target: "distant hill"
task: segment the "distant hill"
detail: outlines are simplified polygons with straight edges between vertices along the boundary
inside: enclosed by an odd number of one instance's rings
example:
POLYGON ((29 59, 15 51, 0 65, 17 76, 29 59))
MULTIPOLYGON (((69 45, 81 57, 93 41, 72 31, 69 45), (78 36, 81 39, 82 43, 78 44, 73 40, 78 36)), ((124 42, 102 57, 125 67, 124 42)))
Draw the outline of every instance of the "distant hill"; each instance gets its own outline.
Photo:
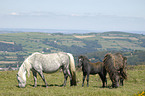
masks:
MULTIPOLYGON (((87 53, 89 52, 100 51, 109 50, 107 51, 116 50, 128 51, 135 50, 145 50, 145 35, 139 34, 135 34, 123 32, 118 32, 112 31, 114 32, 95 33, 77 34, 69 34, 57 33, 53 33, 47 34, 49 33, 32 32, 14 33, 0 34, 0 39, 1 43, 3 43, 3 46, 8 46, 8 44, 4 44, 6 42, 15 42, 15 44, 20 45, 21 49, 26 52, 33 52, 37 51, 42 52, 42 51, 47 52, 53 52, 62 51, 69 52, 75 54, 87 53)), ((18 51, 23 51, 19 49, 18 51)), ((3 51, 1 48, 0 51, 3 51)))
MULTIPOLYGON (((35 29, 21 28, 0 28, 0 34, 7 33, 16 33, 29 32, 37 32, 50 33, 60 33, 67 34, 80 33, 84 33, 95 32, 97 31, 91 30, 74 30, 60 29, 35 29)), ((97 32, 101 32, 103 31, 99 31, 97 32)))

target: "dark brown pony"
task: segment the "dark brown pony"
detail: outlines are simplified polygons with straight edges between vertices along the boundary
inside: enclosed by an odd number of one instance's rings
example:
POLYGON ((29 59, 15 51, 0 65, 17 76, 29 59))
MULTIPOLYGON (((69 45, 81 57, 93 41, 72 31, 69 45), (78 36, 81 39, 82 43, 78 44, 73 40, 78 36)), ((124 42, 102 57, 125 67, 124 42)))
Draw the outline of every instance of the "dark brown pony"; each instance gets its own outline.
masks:
POLYGON ((127 58, 122 55, 123 54, 117 53, 113 54, 109 53, 105 55, 104 60, 104 62, 103 60, 106 69, 109 74, 109 76, 112 82, 112 87, 116 87, 115 88, 119 87, 119 81, 120 79, 120 83, 123 87, 123 83, 124 79, 127 79, 126 69, 128 68, 126 68, 127 62, 127 58))
POLYGON ((92 75, 99 74, 99 75, 101 79, 103 84, 102 87, 105 87, 105 81, 107 85, 107 81, 106 77, 107 71, 105 69, 103 62, 101 62, 91 63, 87 57, 85 56, 79 56, 78 59, 78 63, 79 61, 78 67, 81 67, 82 65, 83 77, 82 88, 84 85, 84 83, 86 75, 87 75, 87 86, 89 86, 89 75, 92 74, 92 75))

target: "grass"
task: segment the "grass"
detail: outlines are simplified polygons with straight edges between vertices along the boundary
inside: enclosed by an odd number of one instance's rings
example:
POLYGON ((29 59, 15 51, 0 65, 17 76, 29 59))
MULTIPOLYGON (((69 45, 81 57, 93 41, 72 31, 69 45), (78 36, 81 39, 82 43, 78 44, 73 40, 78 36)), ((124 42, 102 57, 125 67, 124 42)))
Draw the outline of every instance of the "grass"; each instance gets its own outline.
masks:
POLYGON ((39 75, 38 78, 38 86, 35 88, 33 88, 33 83, 34 85, 32 73, 31 76, 28 78, 27 76, 27 83, 26 88, 18 88, 18 84, 16 79, 16 75, 18 71, 1 71, 0 74, 0 96, 41 96, 132 96, 136 94, 141 93, 144 91, 145 91, 145 66, 137 66, 129 68, 128 73, 128 79, 124 82, 124 86, 120 86, 119 88, 115 88, 113 89, 109 86, 111 86, 111 82, 107 74, 108 82, 108 86, 105 88, 101 88, 102 84, 100 79, 98 75, 96 76, 90 76, 90 80, 89 82, 90 86, 88 87, 86 87, 86 81, 84 87, 81 87, 82 79, 82 72, 78 72, 77 70, 77 77, 78 85, 76 86, 70 87, 69 83, 69 79, 68 79, 66 87, 62 87, 60 86, 63 82, 63 73, 58 71, 58 72, 51 74, 44 74, 48 84, 49 84, 49 87, 47 88, 46 89, 44 83, 40 77, 39 75))

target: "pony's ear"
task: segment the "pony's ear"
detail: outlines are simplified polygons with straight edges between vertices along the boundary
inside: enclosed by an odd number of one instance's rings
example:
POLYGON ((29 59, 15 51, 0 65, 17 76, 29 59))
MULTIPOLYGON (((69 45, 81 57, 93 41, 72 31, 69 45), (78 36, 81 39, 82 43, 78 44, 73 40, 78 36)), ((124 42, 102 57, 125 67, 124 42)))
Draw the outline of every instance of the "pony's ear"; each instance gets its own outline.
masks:
POLYGON ((123 62, 126 63, 127 62, 127 58, 125 57, 123 57, 123 62))
POLYGON ((124 60, 127 60, 127 57, 123 57, 124 60))
POLYGON ((82 55, 79 57, 83 60, 84 60, 84 56, 82 55))
POLYGON ((84 57, 81 55, 77 57, 79 58, 79 59, 84 57))

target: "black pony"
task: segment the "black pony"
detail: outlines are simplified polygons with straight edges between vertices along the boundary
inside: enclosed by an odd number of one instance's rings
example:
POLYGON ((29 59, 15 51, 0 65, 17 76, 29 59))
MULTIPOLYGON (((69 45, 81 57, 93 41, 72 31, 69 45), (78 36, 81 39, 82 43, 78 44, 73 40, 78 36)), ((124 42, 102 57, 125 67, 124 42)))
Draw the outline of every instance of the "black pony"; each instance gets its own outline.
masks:
POLYGON ((99 74, 99 75, 101 79, 103 84, 102 87, 105 87, 105 81, 107 85, 107 81, 106 76, 107 72, 104 66, 103 62, 101 62, 91 63, 87 57, 86 56, 82 56, 82 55, 78 57, 78 63, 79 61, 78 67, 81 67, 82 65, 83 77, 82 88, 84 85, 84 83, 86 75, 87 75, 87 88, 89 85, 89 75, 92 74, 92 75, 99 74))

